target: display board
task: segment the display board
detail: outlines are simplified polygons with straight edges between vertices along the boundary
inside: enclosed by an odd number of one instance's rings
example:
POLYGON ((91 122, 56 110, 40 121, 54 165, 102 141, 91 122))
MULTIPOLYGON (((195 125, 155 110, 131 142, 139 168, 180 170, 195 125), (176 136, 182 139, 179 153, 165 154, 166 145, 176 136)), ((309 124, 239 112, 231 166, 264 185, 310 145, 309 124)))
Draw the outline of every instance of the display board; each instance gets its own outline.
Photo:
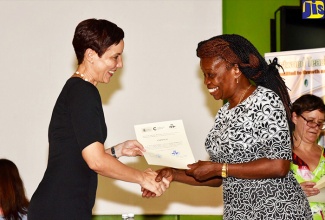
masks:
MULTIPOLYGON (((0 5, 0 16, 1 36, 0 47, 1 73, 0 156, 10 159, 17 164, 23 179, 29 199, 41 180, 47 165, 48 147, 47 130, 54 104, 65 82, 76 69, 76 60, 72 45, 72 40, 75 27, 80 21, 90 18, 102 18, 112 21, 125 30, 124 68, 116 73, 109 84, 98 85, 102 100, 108 131, 108 137, 104 146, 108 147, 128 139, 135 139, 134 125, 169 120, 183 120, 185 129, 196 160, 208 160, 204 147, 205 138, 213 124, 214 116, 222 103, 212 98, 203 83, 203 75, 199 67, 199 60, 196 56, 196 49, 198 42, 222 33, 222 0, 107 0, 103 1, 69 0, 62 1, 50 0, 1 0, 0 5)), ((94 214, 119 214, 127 212, 138 214, 222 214, 222 188, 196 187, 173 183, 169 190, 161 197, 154 199, 141 199, 140 185, 99 177, 99 183, 94 214)), ((145 169, 149 166, 143 158, 121 158, 122 162, 139 169, 145 169)))
POLYGON ((304 94, 312 94, 325 98, 325 76, 324 78, 325 70, 325 48, 319 48, 315 49, 297 50, 279 52, 269 53, 265 53, 265 58, 267 62, 271 62, 275 56, 278 60, 278 62, 283 68, 278 68, 281 76, 285 81, 286 84, 289 89, 289 94, 292 101, 294 101, 299 97, 304 94))
MULTIPOLYGON (((303 94, 312 94, 316 95, 320 97, 325 101, 325 48, 319 48, 315 49, 297 50, 279 52, 267 53, 265 54, 265 58, 268 62, 272 61, 276 56, 279 64, 284 68, 278 68, 281 76, 284 80, 286 84, 289 89, 289 93, 292 103, 303 94)), ((320 136, 319 144, 322 146, 325 146, 324 138, 324 134, 320 136)))

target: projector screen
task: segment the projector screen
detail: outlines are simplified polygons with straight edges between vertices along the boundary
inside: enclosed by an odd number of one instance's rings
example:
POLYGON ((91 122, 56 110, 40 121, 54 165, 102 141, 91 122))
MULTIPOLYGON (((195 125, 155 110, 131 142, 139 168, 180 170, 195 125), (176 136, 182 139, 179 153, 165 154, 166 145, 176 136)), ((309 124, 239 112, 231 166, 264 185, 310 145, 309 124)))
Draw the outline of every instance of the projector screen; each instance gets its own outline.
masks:
MULTIPOLYGON (((41 180, 47 165, 48 149, 48 126, 54 104, 65 82, 76 69, 76 60, 73 48, 71 43, 76 25, 84 19, 93 18, 107 19, 115 23, 125 31, 125 49, 123 55, 124 67, 114 75, 109 84, 101 84, 97 86, 101 94, 108 132, 108 137, 105 144, 106 148, 129 139, 135 139, 134 125, 169 120, 183 120, 188 139, 196 160, 208 160, 204 147, 205 138, 213 124, 214 116, 223 102, 212 99, 203 83, 203 75, 199 67, 199 60, 196 56, 196 49, 198 42, 220 34, 222 30, 222 0, 110 0, 96 1, 76 0, 66 1, 44 0, 0 0, 1 51, 0 55, 2 72, 0 85, 1 97, 1 137, 0 157, 9 159, 15 162, 19 169, 24 182, 28 198, 30 198, 41 180)), ((93 214, 118 214, 131 212, 137 214, 222 214, 222 188, 194 187, 174 182, 162 197, 151 199, 142 199, 139 185, 100 177, 93 214)), ((130 166, 143 170, 149 167, 143 157, 121 158, 120 160, 130 166)), ((149 166, 154 169, 161 168, 156 166, 149 166)))

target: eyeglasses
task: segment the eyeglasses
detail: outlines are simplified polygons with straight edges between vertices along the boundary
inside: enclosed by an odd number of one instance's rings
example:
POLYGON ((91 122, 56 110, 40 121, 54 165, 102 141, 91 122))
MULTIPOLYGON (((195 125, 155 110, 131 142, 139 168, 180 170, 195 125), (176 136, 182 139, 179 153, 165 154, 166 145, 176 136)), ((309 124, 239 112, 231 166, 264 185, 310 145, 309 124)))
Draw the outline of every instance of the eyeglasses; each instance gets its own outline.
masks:
POLYGON ((324 130, 325 128, 325 122, 319 123, 317 123, 312 120, 307 120, 304 116, 300 115, 306 122, 307 126, 312 127, 310 128, 315 128, 317 127, 322 130, 324 130))

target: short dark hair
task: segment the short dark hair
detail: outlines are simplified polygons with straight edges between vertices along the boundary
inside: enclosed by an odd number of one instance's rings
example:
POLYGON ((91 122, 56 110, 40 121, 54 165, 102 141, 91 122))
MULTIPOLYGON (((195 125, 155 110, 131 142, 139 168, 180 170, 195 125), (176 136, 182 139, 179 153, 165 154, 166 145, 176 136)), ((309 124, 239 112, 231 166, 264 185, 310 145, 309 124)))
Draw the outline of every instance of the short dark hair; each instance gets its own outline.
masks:
POLYGON ((292 114, 294 111, 297 115, 301 115, 304 112, 308 111, 308 112, 316 110, 318 110, 323 113, 325 113, 325 108, 324 101, 319 97, 315 95, 311 94, 306 94, 301 96, 296 100, 294 101, 292 105, 291 110, 292 114))
POLYGON ((114 44, 117 45, 124 37, 124 31, 119 27, 115 24, 109 21, 102 19, 97 19, 91 18, 93 19, 88 19, 83 21, 78 24, 75 30, 74 37, 72 42, 76 55, 78 61, 78 65, 83 62, 84 56, 85 51, 89 48, 95 51, 100 58, 104 54, 108 47, 114 44))

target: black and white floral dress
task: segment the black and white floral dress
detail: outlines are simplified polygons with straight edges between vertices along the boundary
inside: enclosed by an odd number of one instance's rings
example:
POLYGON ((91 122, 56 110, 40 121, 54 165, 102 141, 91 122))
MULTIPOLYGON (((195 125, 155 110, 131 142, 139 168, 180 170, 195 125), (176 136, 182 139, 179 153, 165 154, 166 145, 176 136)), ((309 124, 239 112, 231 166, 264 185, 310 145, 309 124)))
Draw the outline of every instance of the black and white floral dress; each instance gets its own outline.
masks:
MULTIPOLYGON (((291 160, 292 154, 289 130, 284 108, 282 103, 278 96, 272 91, 263 87, 259 86, 249 97, 240 104, 232 109, 228 109, 230 103, 226 103, 218 112, 216 116, 214 125, 207 137, 206 142, 206 149, 209 154, 212 161, 219 163, 232 163, 230 164, 244 163, 262 158, 291 160)), ((270 220, 299 219, 310 220, 312 216, 307 199, 298 183, 290 171, 286 177, 282 178, 256 179, 241 179, 232 177, 224 178, 223 183, 224 217, 225 220, 250 220, 254 219, 259 220, 266 219, 270 220)))

